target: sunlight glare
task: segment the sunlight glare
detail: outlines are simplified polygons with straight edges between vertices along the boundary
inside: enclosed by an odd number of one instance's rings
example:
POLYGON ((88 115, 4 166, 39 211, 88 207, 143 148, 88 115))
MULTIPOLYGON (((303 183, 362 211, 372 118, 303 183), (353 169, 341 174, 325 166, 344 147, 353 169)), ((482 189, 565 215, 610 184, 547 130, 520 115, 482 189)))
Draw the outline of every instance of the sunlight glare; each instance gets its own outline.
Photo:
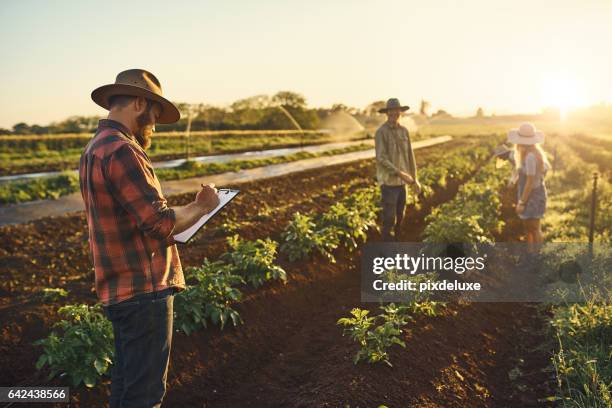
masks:
POLYGON ((558 73, 549 75, 543 79, 541 93, 542 107, 547 108, 558 108, 561 120, 565 119, 569 110, 585 105, 584 95, 580 86, 573 76, 558 73))

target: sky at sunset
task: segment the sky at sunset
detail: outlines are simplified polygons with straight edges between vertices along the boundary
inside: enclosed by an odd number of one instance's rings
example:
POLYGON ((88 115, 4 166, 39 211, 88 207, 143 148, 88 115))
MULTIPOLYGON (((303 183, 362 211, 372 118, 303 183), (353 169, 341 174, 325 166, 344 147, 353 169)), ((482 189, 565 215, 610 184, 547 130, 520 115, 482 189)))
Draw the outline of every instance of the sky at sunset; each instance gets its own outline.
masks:
POLYGON ((37 1, 25 0, 0 2, 0 127, 9 128, 18 122, 45 124, 74 115, 104 115, 88 96, 95 87, 112 82, 119 71, 135 67, 149 69, 161 80, 165 95, 174 101, 226 105, 237 99, 259 94, 272 94, 284 89, 303 93, 310 106, 330 106, 335 102, 362 108, 373 101, 395 96, 416 109, 421 98, 431 101, 432 107, 456 114, 472 114, 482 105, 487 113, 536 112, 549 104, 563 109, 612 101, 612 0, 552 1, 466 1, 265 1, 37 1))

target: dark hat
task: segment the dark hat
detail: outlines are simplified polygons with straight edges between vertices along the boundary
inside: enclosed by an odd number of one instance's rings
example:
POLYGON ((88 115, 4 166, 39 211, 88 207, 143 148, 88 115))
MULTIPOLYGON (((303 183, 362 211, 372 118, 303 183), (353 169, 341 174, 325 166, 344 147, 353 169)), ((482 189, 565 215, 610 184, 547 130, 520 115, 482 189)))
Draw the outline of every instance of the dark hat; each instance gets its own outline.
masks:
POLYGON ((152 101, 157 102, 161 105, 161 113, 156 123, 164 124, 173 123, 180 119, 180 114, 176 106, 162 96, 162 91, 160 81, 151 73, 142 69, 130 69, 119 73, 114 84, 110 84, 102 86, 96 89, 91 93, 91 97, 94 102, 105 109, 109 110, 109 99, 113 96, 119 95, 140 96, 152 101))
POLYGON ((409 106, 402 106, 397 98, 390 98, 386 103, 386 107, 378 110, 379 113, 385 113, 389 110, 394 109, 400 109, 401 111, 405 111, 409 109, 409 106))

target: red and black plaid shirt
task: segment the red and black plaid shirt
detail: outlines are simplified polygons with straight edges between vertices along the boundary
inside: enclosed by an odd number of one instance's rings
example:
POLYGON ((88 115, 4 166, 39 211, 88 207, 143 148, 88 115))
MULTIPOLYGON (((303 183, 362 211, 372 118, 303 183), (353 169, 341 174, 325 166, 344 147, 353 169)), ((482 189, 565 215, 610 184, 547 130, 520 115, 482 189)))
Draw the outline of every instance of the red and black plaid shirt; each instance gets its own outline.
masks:
POLYGON ((100 120, 97 132, 87 145, 80 159, 79 171, 81 192, 85 205, 89 234, 89 240, 95 272, 96 294, 105 306, 126 300, 138 294, 162 290, 169 287, 184 288, 185 282, 177 248, 173 236, 175 224, 175 213, 167 204, 149 158, 128 129, 120 123, 112 120, 100 120))

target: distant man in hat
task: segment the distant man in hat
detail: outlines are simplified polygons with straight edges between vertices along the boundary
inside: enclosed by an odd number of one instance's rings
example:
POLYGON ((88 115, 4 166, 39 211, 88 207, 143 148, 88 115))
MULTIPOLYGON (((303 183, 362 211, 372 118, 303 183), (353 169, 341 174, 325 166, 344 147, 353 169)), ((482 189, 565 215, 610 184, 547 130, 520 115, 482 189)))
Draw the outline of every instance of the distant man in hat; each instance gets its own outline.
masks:
POLYGON ((400 115, 410 107, 401 105, 398 99, 392 98, 387 101, 386 106, 377 112, 387 114, 387 121, 377 129, 375 136, 376 163, 377 173, 377 181, 381 188, 383 221, 382 236, 384 241, 392 241, 391 231, 393 228, 395 240, 398 239, 406 205, 406 185, 413 185, 417 194, 421 193, 421 186, 417 178, 416 164, 408 130, 399 123, 400 115))
POLYGON ((217 206, 219 201, 213 185, 205 186, 198 192, 194 201, 184 206, 169 208, 147 153, 156 123, 174 123, 181 117, 176 107, 163 97, 160 82, 152 73, 139 69, 131 69, 118 74, 115 83, 97 88, 91 94, 93 101, 109 111, 108 118, 100 121, 95 135, 87 145, 80 159, 80 184, 88 225, 90 246, 95 273, 95 288, 107 316, 113 325, 115 348, 112 376, 110 407, 159 407, 165 394, 173 327, 173 301, 175 293, 186 288, 180 260, 173 236, 183 231, 217 206))

